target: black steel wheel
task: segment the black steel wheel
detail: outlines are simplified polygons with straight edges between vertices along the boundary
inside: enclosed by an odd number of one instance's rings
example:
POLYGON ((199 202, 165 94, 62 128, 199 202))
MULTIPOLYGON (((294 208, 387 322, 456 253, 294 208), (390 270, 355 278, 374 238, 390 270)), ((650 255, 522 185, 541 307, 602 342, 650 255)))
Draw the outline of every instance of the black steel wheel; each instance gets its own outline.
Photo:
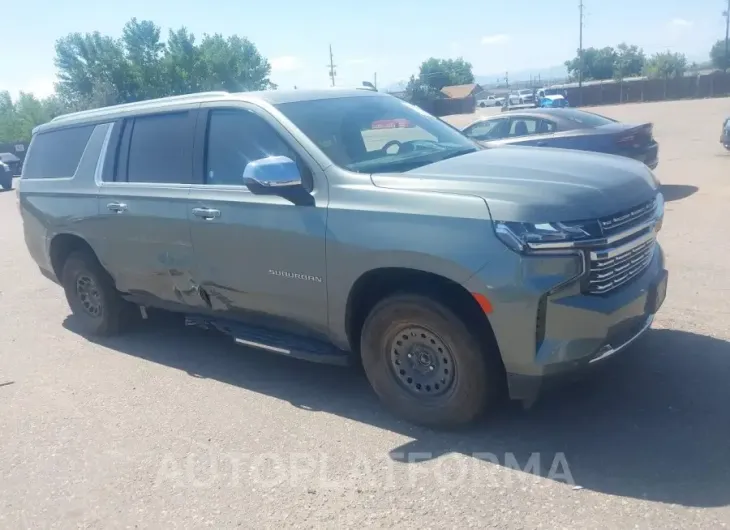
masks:
POLYGON ((410 294, 399 294, 387 298, 376 304, 365 321, 361 336, 361 351, 363 366, 373 389, 386 406, 396 414, 414 423, 432 427, 452 427, 469 423, 477 419, 498 396, 504 376, 498 352, 488 350, 466 326, 462 320, 446 306, 426 296, 410 294))
POLYGON ((111 278, 91 252, 73 252, 65 261, 60 279, 63 286, 67 301, 82 332, 92 335, 105 336, 114 335, 124 330, 135 317, 135 307, 131 304, 122 299, 111 278))

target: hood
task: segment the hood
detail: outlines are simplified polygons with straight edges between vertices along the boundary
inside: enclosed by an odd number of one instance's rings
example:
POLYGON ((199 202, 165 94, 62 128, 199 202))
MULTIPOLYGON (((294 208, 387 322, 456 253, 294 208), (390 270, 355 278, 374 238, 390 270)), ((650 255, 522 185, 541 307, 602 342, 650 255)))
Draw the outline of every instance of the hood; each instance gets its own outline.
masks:
POLYGON ((658 190, 658 183, 652 173, 644 164, 628 158, 581 151, 539 147, 505 146, 482 150, 435 163, 400 174, 373 174, 372 179, 376 186, 395 189, 406 189, 478 196, 486 201, 493 219, 534 223, 591 219, 605 216, 637 205, 654 197, 658 190))

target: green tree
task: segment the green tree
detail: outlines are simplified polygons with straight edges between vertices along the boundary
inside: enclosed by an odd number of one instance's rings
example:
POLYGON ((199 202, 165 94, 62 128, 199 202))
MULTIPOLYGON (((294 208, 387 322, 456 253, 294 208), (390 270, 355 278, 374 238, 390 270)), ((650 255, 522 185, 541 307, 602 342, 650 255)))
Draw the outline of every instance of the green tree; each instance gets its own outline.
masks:
POLYGON ((613 70, 613 75, 614 79, 621 80, 627 78, 641 75, 643 69, 646 63, 646 58, 642 49, 635 45, 629 45, 622 43, 616 47, 616 53, 613 70))
POLYGON ((685 55, 680 53, 668 52, 655 53, 646 63, 643 74, 652 78, 660 78, 666 80, 670 78, 681 77, 687 69, 688 62, 685 55))
POLYGON ((420 82, 436 91, 440 91, 443 87, 447 86, 467 84, 475 82, 471 64, 462 58, 452 59, 444 59, 430 58, 421 64, 419 71, 419 78, 420 82))
POLYGON ((578 78, 582 69, 584 80, 599 80, 612 79, 614 76, 614 70, 618 56, 617 52, 613 47, 595 48, 591 47, 583 50, 582 67, 581 66, 581 58, 578 50, 576 57, 564 63, 569 73, 573 77, 578 78))
POLYGON ((440 97, 439 91, 426 84, 421 81, 420 77, 416 77, 412 75, 406 86, 404 99, 410 103, 429 110, 429 106, 430 102, 440 97))
POLYGON ((160 28, 152 22, 133 18, 124 26, 121 39, 117 39, 95 32, 86 34, 74 33, 56 41, 56 62, 59 73, 57 91, 61 100, 71 109, 88 108, 206 90, 249 91, 275 87, 269 79, 271 67, 252 42, 236 35, 226 38, 221 35, 204 36, 200 44, 196 44, 195 36, 184 27, 170 32, 166 43, 162 41, 160 28))
POLYGON ((41 100, 37 99, 34 95, 21 92, 15 103, 7 91, 2 91, 0 95, 0 142, 5 143, 30 140, 32 129, 39 124, 49 121, 56 116, 64 112, 64 108, 55 96, 41 100))
POLYGON ((730 68, 730 64, 728 64, 726 55, 725 50, 725 40, 721 39, 716 42, 712 47, 710 51, 710 57, 712 65, 717 69, 726 70, 730 68))

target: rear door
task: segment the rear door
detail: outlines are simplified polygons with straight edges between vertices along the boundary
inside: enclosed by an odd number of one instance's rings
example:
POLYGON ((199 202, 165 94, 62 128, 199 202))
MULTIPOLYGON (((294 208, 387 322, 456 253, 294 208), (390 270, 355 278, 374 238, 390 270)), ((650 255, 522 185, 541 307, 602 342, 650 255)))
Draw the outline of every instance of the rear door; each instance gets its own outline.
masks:
POLYGON ((194 136, 197 108, 178 111, 152 114, 121 120, 115 125, 99 189, 99 222, 104 236, 99 258, 114 277, 118 290, 136 295, 140 300, 155 306, 201 306, 202 301, 192 280, 191 272, 194 262, 188 215, 188 204, 192 178, 194 136))
POLYGON ((326 177, 317 164, 278 121, 255 105, 237 103, 227 107, 217 104, 203 105, 198 123, 196 150, 197 161, 189 211, 192 239, 196 257, 196 278, 212 309, 229 318, 244 319, 249 323, 296 333, 315 330, 324 334, 327 329, 326 255, 325 251, 328 191, 326 177), (286 156, 298 162, 304 186, 300 200, 295 201, 275 195, 255 195, 244 185, 242 177, 246 165, 253 160, 278 155, 286 156))

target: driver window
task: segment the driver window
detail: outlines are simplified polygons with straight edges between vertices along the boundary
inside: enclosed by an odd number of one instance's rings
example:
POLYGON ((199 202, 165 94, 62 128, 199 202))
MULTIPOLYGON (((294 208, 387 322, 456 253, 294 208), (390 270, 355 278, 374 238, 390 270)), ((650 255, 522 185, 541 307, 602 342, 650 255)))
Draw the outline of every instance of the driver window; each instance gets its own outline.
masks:
POLYGON ((208 123, 205 168, 205 183, 212 185, 243 185, 242 177, 245 167, 249 162, 270 156, 286 156, 297 162, 304 182, 312 179, 308 170, 294 151, 264 119, 252 112, 238 109, 218 109, 210 111, 208 123))

